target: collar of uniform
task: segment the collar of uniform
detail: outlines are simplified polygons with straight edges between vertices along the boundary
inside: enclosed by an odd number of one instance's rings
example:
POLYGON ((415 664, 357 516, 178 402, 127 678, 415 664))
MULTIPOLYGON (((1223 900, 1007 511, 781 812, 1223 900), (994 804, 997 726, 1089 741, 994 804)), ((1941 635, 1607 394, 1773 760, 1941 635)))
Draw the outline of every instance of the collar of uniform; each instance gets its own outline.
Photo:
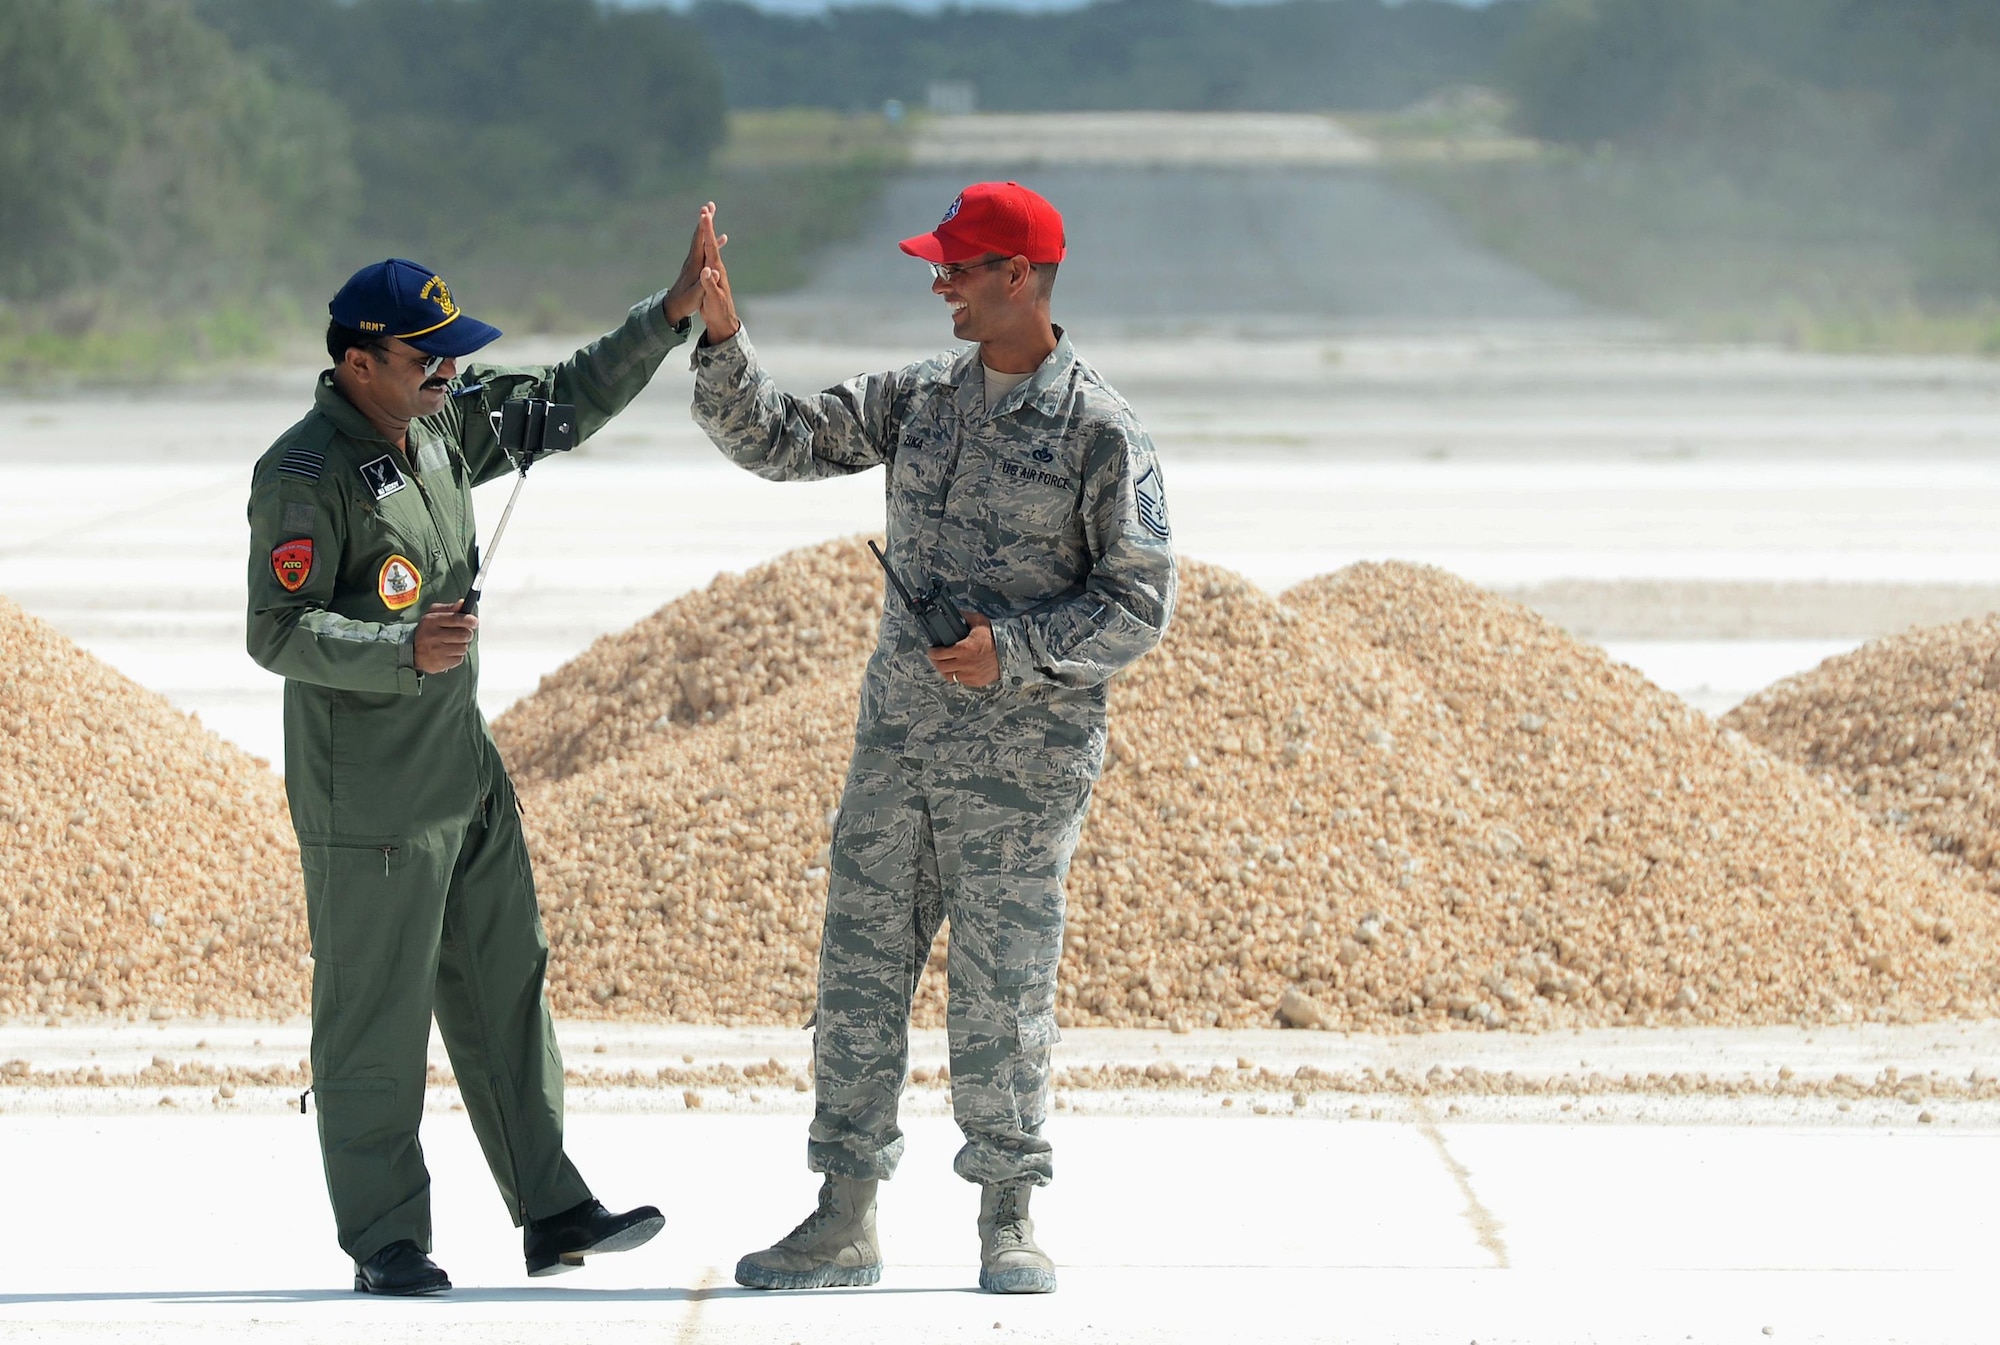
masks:
MULTIPOLYGON (((1073 347, 1065 330, 1059 325, 1051 324, 1059 342, 1028 380, 1013 390, 1005 400, 1017 407, 1041 401, 1057 387, 1075 358, 1073 347)), ((941 381, 963 394, 969 389, 979 389, 979 405, 983 405, 984 375, 977 344, 966 348, 947 370, 941 381)))
POLYGON ((335 427, 350 438, 365 441, 388 442, 381 433, 334 385, 332 369, 321 374, 315 393, 315 409, 332 421, 335 427))

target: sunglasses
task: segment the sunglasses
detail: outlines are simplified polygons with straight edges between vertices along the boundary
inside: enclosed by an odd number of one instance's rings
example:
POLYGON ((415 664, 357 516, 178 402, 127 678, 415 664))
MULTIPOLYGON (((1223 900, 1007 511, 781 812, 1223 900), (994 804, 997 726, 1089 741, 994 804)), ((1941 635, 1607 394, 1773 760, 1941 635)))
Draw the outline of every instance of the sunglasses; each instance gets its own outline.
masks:
MULTIPOLYGON (((412 362, 420 368, 425 379, 433 378, 450 356, 425 356, 420 353, 412 362)), ((379 346, 368 348, 386 362, 389 356, 398 352, 391 352, 379 346)))
POLYGON ((930 267, 936 279, 949 282, 963 273, 1011 261, 1012 257, 994 257, 980 262, 963 264, 937 263, 929 263, 930 267))

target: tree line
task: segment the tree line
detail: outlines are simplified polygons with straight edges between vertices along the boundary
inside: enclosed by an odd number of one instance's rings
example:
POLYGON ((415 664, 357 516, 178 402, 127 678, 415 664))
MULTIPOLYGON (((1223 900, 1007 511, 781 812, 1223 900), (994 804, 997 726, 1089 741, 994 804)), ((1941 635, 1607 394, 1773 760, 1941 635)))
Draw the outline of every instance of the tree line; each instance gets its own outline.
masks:
POLYGON ((932 81, 970 82, 980 110, 1381 110, 1402 107, 1444 86, 1491 80, 1498 57, 1527 16, 1528 0, 1503 0, 1476 8, 1441 0, 1295 0, 1235 6, 1206 0, 1104 0, 1076 10, 1022 14, 984 8, 949 9, 925 15, 887 6, 841 9, 807 17, 766 12, 738 0, 703 0, 690 13, 720 65, 731 105, 748 107, 817 106, 841 109, 878 107, 892 99, 921 105, 932 81))
POLYGON ((1522 129, 1545 141, 1622 157, 1694 181, 1724 184, 1738 196, 1741 212, 1763 211, 1768 227, 1825 237, 1876 235, 1907 253, 1915 298, 1932 301, 2000 295, 2000 6, 1989 0, 1575 0, 1541 0, 1501 62, 1522 129))
POLYGON ((520 230, 524 222, 574 223, 626 201, 661 194, 702 171, 725 131, 720 74, 698 31, 667 10, 614 10, 586 0, 11 0, 0 34, 0 84, 9 102, 0 155, 0 302, 52 301, 66 295, 109 297, 160 312, 245 297, 287 280, 316 295, 346 273, 358 251, 377 244, 448 251, 520 230))

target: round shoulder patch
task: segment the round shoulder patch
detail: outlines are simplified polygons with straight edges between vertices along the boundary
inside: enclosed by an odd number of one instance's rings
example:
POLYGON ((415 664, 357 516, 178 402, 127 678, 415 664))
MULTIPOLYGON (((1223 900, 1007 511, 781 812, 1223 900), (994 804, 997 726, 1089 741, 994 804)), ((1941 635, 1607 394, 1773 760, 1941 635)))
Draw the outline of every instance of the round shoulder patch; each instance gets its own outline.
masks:
POLYGON ((423 580, 413 561, 399 554, 392 554, 382 565, 378 579, 378 594, 385 605, 392 610, 400 611, 416 603, 420 597, 423 580))

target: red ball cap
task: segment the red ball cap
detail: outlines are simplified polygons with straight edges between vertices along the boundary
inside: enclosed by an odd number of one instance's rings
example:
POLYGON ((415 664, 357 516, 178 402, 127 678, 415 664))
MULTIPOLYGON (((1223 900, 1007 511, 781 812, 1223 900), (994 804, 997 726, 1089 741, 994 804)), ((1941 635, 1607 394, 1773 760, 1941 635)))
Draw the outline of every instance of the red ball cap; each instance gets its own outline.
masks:
POLYGON ((1061 216, 1044 197, 1012 181, 1003 183, 979 183, 966 187, 948 208, 935 231, 901 241, 901 251, 932 263, 959 263, 993 252, 1005 257, 1024 256, 1032 263, 1050 263, 1063 261, 1067 245, 1061 216))

